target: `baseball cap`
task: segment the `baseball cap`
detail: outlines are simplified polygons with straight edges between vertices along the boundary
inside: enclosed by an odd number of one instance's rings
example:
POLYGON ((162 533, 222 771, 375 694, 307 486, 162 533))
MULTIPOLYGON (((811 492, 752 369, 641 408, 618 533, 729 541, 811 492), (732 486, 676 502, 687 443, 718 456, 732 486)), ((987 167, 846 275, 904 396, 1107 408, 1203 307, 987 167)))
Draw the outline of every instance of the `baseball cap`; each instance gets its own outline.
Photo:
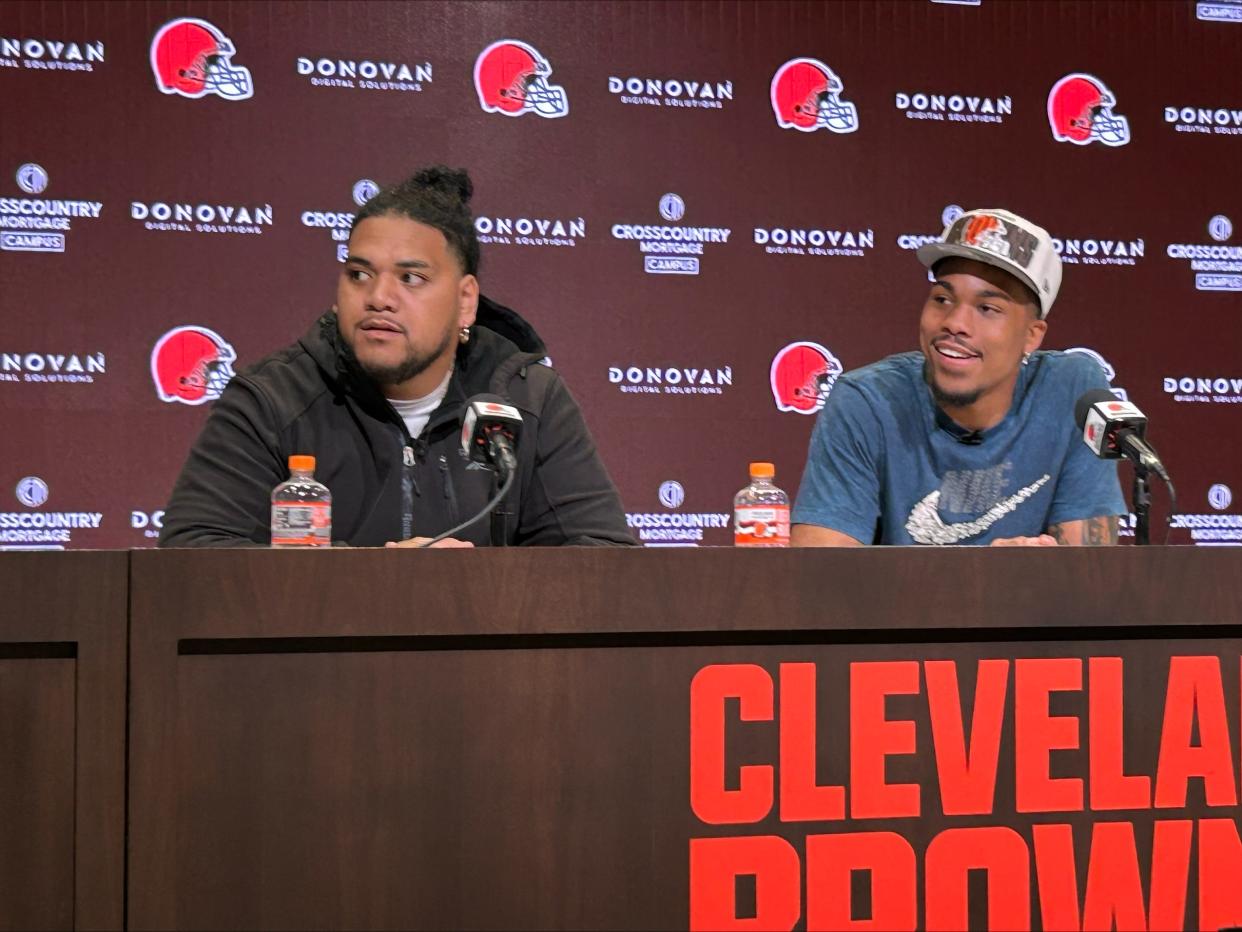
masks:
POLYGON ((961 214, 947 226, 940 241, 923 245, 915 252, 918 258, 928 269, 942 259, 955 256, 973 259, 1006 271, 1030 287, 1039 300, 1041 320, 1046 318, 1058 294, 1062 278, 1061 261, 1046 230, 1010 212, 999 209, 975 209, 961 214))

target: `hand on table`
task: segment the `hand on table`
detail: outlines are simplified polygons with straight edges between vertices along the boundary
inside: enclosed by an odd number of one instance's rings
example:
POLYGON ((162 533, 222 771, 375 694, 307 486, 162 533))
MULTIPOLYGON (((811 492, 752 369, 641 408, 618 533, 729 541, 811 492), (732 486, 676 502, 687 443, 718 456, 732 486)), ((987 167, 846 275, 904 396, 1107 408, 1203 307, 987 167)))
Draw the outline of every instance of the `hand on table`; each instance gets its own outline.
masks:
MULTIPOLYGON (((431 538, 425 537, 416 537, 396 542, 389 541, 385 544, 385 548, 417 548, 424 547, 431 538)), ((430 545, 431 548, 471 548, 475 546, 472 542, 451 538, 447 538, 430 545)))
POLYGON ((993 540, 989 546, 1058 546, 1058 541, 1054 537, 1048 534, 1042 534, 1038 536, 1020 537, 993 540))

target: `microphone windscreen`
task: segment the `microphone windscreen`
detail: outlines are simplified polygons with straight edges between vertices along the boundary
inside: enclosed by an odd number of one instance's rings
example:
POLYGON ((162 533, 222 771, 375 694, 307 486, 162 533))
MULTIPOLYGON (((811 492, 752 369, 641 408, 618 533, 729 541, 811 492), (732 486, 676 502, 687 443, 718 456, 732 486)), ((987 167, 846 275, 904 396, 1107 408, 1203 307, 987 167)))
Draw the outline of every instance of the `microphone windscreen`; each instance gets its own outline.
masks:
POLYGON ((1084 429, 1089 410, 1094 404, 1104 401, 1112 401, 1116 398, 1110 391, 1102 389, 1094 389, 1085 393, 1076 401, 1074 410, 1075 422, 1080 430, 1084 429))

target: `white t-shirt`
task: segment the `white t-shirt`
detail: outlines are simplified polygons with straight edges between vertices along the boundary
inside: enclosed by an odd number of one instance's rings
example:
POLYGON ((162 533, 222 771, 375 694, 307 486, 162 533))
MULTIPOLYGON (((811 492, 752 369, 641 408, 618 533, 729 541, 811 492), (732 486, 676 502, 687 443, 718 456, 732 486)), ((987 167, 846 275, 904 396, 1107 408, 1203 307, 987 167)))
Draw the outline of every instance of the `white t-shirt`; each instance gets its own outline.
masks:
POLYGON ((423 397, 409 400, 387 399, 403 420, 411 437, 417 438, 425 427, 431 415, 438 407, 446 394, 453 370, 451 367, 443 380, 433 392, 423 397))

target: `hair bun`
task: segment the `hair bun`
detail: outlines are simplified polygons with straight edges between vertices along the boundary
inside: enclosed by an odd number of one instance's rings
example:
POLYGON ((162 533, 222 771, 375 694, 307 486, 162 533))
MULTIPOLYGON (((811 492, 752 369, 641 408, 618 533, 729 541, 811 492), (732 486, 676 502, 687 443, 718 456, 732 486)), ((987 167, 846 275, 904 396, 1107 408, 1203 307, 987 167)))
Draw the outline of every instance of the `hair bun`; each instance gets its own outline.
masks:
POLYGON ((452 169, 444 165, 435 165, 417 172, 406 184, 415 187, 429 188, 445 194, 458 200, 464 205, 469 203, 473 193, 473 185, 466 169, 452 169))

